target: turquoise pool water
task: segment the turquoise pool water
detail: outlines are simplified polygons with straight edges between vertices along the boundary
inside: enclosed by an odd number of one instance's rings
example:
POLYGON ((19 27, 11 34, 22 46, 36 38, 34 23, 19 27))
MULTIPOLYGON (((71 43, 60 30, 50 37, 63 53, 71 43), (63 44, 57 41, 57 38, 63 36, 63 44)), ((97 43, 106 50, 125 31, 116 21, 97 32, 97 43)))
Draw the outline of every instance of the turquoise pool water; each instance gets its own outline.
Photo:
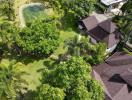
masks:
POLYGON ((23 13, 26 24, 27 23, 31 22, 39 17, 43 17, 47 15, 44 13, 44 7, 41 5, 31 5, 33 6, 29 6, 23 9, 23 13))

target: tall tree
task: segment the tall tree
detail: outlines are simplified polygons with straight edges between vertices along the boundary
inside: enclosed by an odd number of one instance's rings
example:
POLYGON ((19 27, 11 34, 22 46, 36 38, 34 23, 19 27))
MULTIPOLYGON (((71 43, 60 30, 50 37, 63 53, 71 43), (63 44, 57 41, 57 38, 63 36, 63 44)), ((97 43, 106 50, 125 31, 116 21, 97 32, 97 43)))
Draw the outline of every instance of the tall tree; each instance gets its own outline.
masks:
POLYGON ((22 51, 29 54, 36 55, 48 55, 52 53, 56 48, 57 50, 57 48, 59 44, 59 33, 55 20, 51 18, 46 18, 38 20, 37 20, 27 27, 26 27, 20 31, 18 35, 14 37, 16 41, 16 43, 21 50, 22 51))
POLYGON ((22 93, 22 90, 25 90, 25 85, 26 87, 27 83, 24 79, 23 80, 21 76, 27 73, 23 72, 25 71, 20 70, 20 67, 19 69, 17 63, 16 65, 12 63, 10 63, 9 66, 5 67, 1 66, 0 69, 0 99, 4 98, 14 100, 16 100, 16 97, 20 97, 22 93))
MULTIPOLYGON (((92 72, 91 66, 83 60, 83 58, 75 56, 74 58, 74 56, 65 61, 60 62, 60 63, 55 65, 54 68, 55 69, 50 70, 46 68, 42 71, 42 83, 44 84, 48 84, 52 87, 56 88, 57 86, 59 89, 63 89, 65 94, 65 98, 62 100, 103 100, 104 95, 103 90, 99 83, 93 79, 92 80, 91 74, 91 70, 92 72)), ((44 91, 40 91, 43 92, 39 94, 44 94, 44 91)), ((44 88, 40 86, 39 88, 44 88)), ((57 97, 57 94, 56 95, 57 97)))
POLYGON ((59 8, 59 9, 63 9, 65 13, 65 14, 72 13, 75 19, 76 18, 81 18, 87 16, 93 12, 91 11, 94 11, 96 3, 97 3, 97 0, 47 0, 50 4, 56 8, 60 7, 59 8))
POLYGON ((2 13, 8 17, 8 20, 14 20, 15 16, 14 11, 14 6, 13 8, 14 4, 14 0, 3 0, 2 3, 2 13))
POLYGON ((42 85, 38 87, 38 92, 37 90, 38 93, 38 97, 37 95, 36 100, 64 100, 65 94, 63 90, 63 89, 53 87, 48 84, 42 84, 42 85))
POLYGON ((12 24, 8 22, 4 22, 0 24, 0 35, 1 41, 0 42, 1 48, 3 48, 5 50, 11 50, 13 45, 15 42, 15 41, 14 37, 18 36, 16 35, 19 31, 19 28, 16 27, 12 24))
POLYGON ((121 9, 123 13, 124 14, 128 14, 132 12, 132 8, 131 4, 132 6, 132 1, 131 0, 127 0, 127 2, 123 5, 121 9))
POLYGON ((69 48, 68 49, 68 53, 71 55, 78 56, 82 56, 88 63, 93 64, 98 64, 102 62, 104 60, 106 52, 106 45, 103 43, 98 43, 94 45, 91 43, 89 38, 83 37, 80 39, 76 36, 76 37, 70 39, 66 41, 65 47, 69 48))

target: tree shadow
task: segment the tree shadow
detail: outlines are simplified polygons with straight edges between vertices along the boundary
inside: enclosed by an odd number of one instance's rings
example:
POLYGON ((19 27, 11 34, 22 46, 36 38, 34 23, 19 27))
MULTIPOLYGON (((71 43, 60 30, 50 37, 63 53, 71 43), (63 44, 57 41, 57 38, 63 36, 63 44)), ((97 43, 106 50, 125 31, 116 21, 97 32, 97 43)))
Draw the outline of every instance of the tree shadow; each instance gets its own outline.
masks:
POLYGON ((28 91, 25 95, 24 93, 24 98, 21 100, 35 100, 36 95, 37 97, 37 92, 35 91, 30 91, 32 90, 28 91))
POLYGON ((73 31, 78 32, 77 28, 78 24, 77 26, 77 21, 73 16, 72 14, 68 13, 69 14, 65 14, 60 20, 62 26, 61 27, 62 30, 69 31, 73 31))
POLYGON ((20 62, 26 65, 35 61, 44 60, 42 59, 46 59, 50 56, 49 55, 43 56, 39 56, 24 54, 20 55, 20 54, 8 51, 4 51, 4 52, 1 57, 1 59, 9 59, 9 61, 16 60, 18 62, 20 62))
POLYGON ((43 63, 44 67, 45 66, 50 70, 54 69, 57 63, 58 63, 57 60, 53 59, 49 59, 51 60, 45 61, 43 63))

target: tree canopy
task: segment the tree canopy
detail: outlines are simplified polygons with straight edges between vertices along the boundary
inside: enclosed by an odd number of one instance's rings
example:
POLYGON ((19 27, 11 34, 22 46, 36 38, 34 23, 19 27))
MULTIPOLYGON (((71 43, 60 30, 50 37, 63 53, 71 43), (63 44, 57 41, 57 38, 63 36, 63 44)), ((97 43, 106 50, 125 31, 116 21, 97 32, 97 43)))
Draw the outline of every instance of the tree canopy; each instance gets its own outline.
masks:
MULTIPOLYGON (((92 72, 91 66, 84 61, 83 58, 74 56, 65 61, 60 62, 59 64, 55 64, 54 67, 54 69, 50 70, 47 68, 45 68, 42 72, 42 84, 49 84, 51 88, 52 87, 62 89, 64 89, 63 90, 65 94, 64 98, 67 100, 101 100, 103 99, 103 90, 99 83, 96 81, 92 79, 91 74, 91 70, 92 72)), ((43 93, 39 93, 44 95, 44 91, 40 91, 43 93)), ((41 87, 42 86, 38 87, 41 88, 41 87)), ((47 95, 50 96, 50 94, 47 95)), ((51 100, 53 99, 48 99, 51 100)), ((43 89, 43 86, 42 87, 43 89)))
POLYGON ((39 55, 47 55, 51 53, 58 47, 59 43, 59 32, 57 28, 57 26, 55 22, 52 18, 43 18, 45 19, 37 20, 27 27, 26 27, 20 31, 16 38, 15 37, 16 43, 19 47, 20 47, 22 51, 35 55, 35 54, 37 55, 41 54, 39 55))
POLYGON ((8 19, 9 20, 14 20, 15 16, 14 9, 13 5, 14 7, 14 0, 1 0, 0 2, 1 2, 0 6, 1 5, 0 9, 3 15, 5 15, 8 19))
POLYGON ((22 75, 23 75, 27 74, 19 68, 17 68, 21 66, 21 64, 16 63, 16 64, 13 62, 12 62, 8 65, 10 66, 2 66, 4 65, 0 64, 0 99, 2 100, 2 98, 10 99, 12 100, 16 100, 16 97, 20 97, 23 90, 24 91, 26 90, 23 88, 26 88, 27 83, 23 78, 22 80, 22 75))
POLYGON ((102 62, 104 60, 105 56, 106 48, 106 44, 102 43, 100 43, 94 44, 90 43, 90 39, 87 37, 82 37, 79 41, 79 37, 78 36, 74 36, 76 37, 70 39, 66 41, 65 45, 68 49, 68 54, 76 56, 82 56, 85 60, 86 61, 91 64, 93 65, 94 64, 98 64, 102 62))
POLYGON ((81 18, 87 16, 93 11, 94 11, 95 7, 95 5, 97 2, 97 0, 47 0, 51 5, 56 7, 60 9, 63 9, 65 13, 65 14, 70 13, 72 13, 75 18, 81 18))
POLYGON ((63 90, 63 89, 53 87, 48 84, 43 84, 39 87, 38 88, 38 94, 37 92, 38 95, 36 99, 39 100, 64 100, 65 94, 63 90))
POLYGON ((128 13, 126 14, 131 13, 132 13, 132 8, 131 4, 132 6, 132 1, 130 0, 128 0, 122 7, 121 9, 123 13, 128 13))

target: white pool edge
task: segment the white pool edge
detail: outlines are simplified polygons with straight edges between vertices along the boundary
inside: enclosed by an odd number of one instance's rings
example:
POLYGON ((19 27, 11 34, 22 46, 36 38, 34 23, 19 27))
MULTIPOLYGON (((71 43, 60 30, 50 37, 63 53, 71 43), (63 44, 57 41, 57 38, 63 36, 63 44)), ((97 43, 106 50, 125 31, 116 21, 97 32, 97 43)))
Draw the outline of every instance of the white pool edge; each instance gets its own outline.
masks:
POLYGON ((23 14, 23 10, 27 7, 33 6, 36 5, 42 5, 42 3, 32 3, 28 4, 25 4, 21 6, 20 6, 19 10, 19 14, 20 26, 22 28, 26 27, 26 24, 25 19, 23 14))

